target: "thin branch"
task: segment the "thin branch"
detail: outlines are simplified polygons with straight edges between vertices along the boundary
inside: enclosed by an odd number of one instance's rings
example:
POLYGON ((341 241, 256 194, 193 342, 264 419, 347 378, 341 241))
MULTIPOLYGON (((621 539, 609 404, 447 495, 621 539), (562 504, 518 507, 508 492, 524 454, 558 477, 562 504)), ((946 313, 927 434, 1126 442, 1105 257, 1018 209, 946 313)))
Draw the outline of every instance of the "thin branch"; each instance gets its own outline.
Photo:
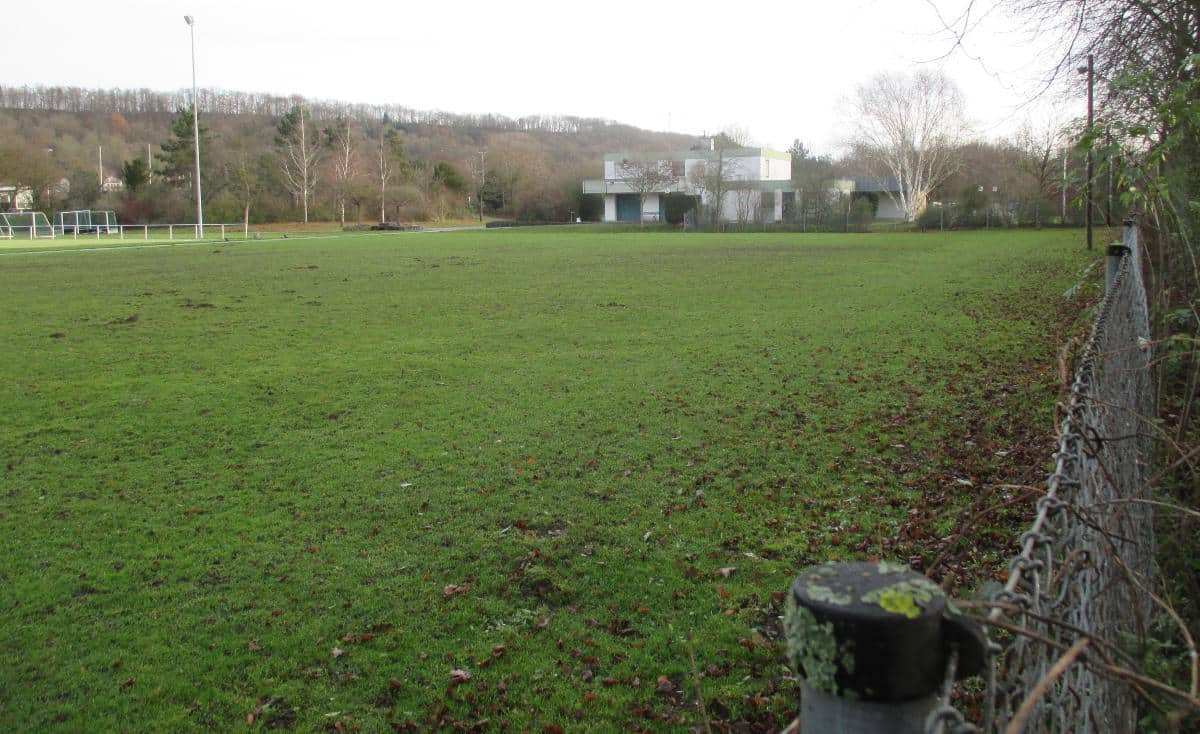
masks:
MULTIPOLYGON (((1194 696, 1157 680, 1117 665, 1093 662, 1091 667, 1129 683, 1151 688, 1178 700, 1188 706, 1191 710, 1200 712, 1200 697, 1194 696)), ((1017 625, 985 617, 969 615, 969 618, 983 624, 1000 628, 1010 632, 1042 643, 1054 649, 1067 650, 1067 645, 1050 639, 1017 625)))
POLYGON ((1087 638, 1081 638, 1060 658, 1046 675, 1035 685, 1005 729, 1005 734, 1020 734, 1024 729, 1026 723, 1036 704, 1045 694, 1048 689, 1084 651, 1091 641, 1087 638))
POLYGON ((1196 517, 1200 519, 1200 512, 1192 509, 1175 504, 1159 501, 1134 498, 1121 498, 1094 503, 1093 507, 1115 504, 1142 504, 1169 509, 1196 517))

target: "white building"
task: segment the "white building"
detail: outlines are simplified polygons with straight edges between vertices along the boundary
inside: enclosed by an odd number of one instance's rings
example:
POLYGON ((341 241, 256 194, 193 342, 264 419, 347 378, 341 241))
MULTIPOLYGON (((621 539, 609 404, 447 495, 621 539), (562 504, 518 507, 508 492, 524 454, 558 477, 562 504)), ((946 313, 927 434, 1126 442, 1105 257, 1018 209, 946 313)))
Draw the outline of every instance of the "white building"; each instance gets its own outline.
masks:
POLYGON ((33 201, 33 191, 31 187, 0 184, 0 211, 22 211, 31 209, 33 201))
POLYGON ((714 149, 707 150, 646 153, 609 153, 604 157, 604 179, 583 180, 583 194, 598 194, 604 197, 603 222, 661 221, 664 217, 665 198, 672 194, 699 197, 704 207, 716 206, 717 188, 721 188, 718 217, 723 221, 754 222, 782 222, 784 211, 784 193, 791 190, 791 160, 789 154, 764 148, 714 149), (720 186, 710 185, 719 170, 720 186))

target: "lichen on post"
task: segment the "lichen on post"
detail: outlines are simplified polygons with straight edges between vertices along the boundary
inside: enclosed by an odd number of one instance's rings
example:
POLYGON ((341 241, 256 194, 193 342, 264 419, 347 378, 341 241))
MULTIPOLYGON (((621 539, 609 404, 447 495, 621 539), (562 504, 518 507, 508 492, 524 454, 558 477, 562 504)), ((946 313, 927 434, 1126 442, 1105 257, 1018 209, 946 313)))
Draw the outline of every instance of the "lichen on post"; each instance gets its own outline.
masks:
POLYGON ((939 585, 895 563, 826 563, 806 569, 795 577, 787 602, 784 619, 789 662, 802 679, 802 722, 806 730, 826 732, 922 732, 926 716, 936 707, 936 698, 952 647, 960 653, 959 678, 975 674, 982 669, 984 643, 982 634, 954 613, 939 585))

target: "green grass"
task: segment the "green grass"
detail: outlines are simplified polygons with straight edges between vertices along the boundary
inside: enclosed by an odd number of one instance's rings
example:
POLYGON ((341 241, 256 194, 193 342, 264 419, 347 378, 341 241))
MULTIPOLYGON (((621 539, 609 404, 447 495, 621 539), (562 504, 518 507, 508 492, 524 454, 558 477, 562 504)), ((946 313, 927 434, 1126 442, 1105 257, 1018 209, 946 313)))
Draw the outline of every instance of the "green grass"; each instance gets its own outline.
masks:
POLYGON ((711 719, 783 721, 797 706, 777 636, 779 602, 797 568, 828 558, 905 555, 889 542, 929 491, 950 492, 935 521, 948 531, 974 489, 939 486, 970 426, 980 465, 1006 470, 992 452, 1015 421, 1049 424, 1054 386, 1040 367, 1054 362, 1052 312, 1083 261, 1073 232, 862 236, 605 234, 556 231, 499 231, 229 244, 113 252, 0 255, 0 583, 0 723, 13 730, 230 730, 293 726, 298 730, 487 722, 492 729, 676 727, 701 721, 694 689, 699 684, 711 719), (472 679, 451 687, 451 670, 467 670, 472 679))

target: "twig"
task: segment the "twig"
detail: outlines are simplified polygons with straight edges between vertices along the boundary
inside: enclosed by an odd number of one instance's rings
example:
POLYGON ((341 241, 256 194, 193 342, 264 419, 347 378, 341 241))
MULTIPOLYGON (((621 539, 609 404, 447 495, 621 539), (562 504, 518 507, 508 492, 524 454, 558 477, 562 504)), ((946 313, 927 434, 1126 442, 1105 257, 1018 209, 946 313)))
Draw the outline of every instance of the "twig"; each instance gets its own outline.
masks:
POLYGON ((685 639, 685 645, 689 660, 692 674, 692 678, 699 709, 704 728, 705 734, 712 734, 711 724, 707 713, 704 699, 699 679, 699 674, 694 654, 691 633, 689 631, 685 639))
MULTIPOLYGON (((1186 704, 1192 712, 1200 712, 1200 698, 1149 677, 1120 666, 1097 662, 1091 664, 1098 670, 1120 679, 1138 689, 1142 686, 1154 689, 1186 704)), ((1050 639, 1019 626, 986 617, 970 616, 970 618, 983 624, 997 627, 1042 643, 1054 649, 1063 650, 1067 649, 1066 645, 1050 639)))
POLYGON ((1092 506, 1098 506, 1110 504, 1120 504, 1133 503, 1150 505, 1173 510, 1200 518, 1200 512, 1192 509, 1175 504, 1159 501, 1134 498, 1120 498, 1096 503, 1092 506))
MULTIPOLYGON (((1001 602, 969 601, 954 600, 955 607, 983 607, 1026 616, 1052 627, 1068 631, 1079 637, 1089 637, 1092 641, 1094 649, 1106 662, 1115 665, 1114 656, 1125 659, 1129 664, 1136 664, 1134 658, 1123 651, 1115 644, 1093 636, 1087 631, 1078 626, 1037 613, 1016 604, 1001 602)), ((1025 628, 1009 623, 1002 622, 997 619, 980 617, 973 614, 965 614, 966 617, 982 624, 992 625, 1008 631, 1028 637, 1060 650, 1065 650, 1067 645, 1033 633, 1025 628)))
POLYGON ((1047 674, 1035 685, 1005 729, 1005 734, 1020 734, 1024 729, 1026 723, 1036 704, 1045 694, 1050 685, 1062 675, 1066 670, 1083 652, 1090 642, 1090 638, 1080 638, 1071 647, 1055 664, 1047 674))
POLYGON ((1191 664, 1191 671, 1189 692, 1191 697, 1196 698, 1200 682, 1200 659, 1194 639, 1185 623, 1172 606, 1148 588, 1119 555, 1114 554, 1113 558, 1137 587, 1144 592, 1171 617, 1178 627, 1188 647, 1191 664))
POLYGON ((1020 488, 1023 494, 977 510, 981 503, 989 499, 986 495, 960 514, 967 518, 955 533, 947 540, 945 548, 922 572, 927 575, 932 574, 951 553, 959 542, 966 536, 967 532, 977 526, 984 517, 1018 503, 1028 501, 1030 495, 1036 492, 1040 494, 1043 490, 1039 488, 1020 485, 1000 485, 998 489, 1020 488))

